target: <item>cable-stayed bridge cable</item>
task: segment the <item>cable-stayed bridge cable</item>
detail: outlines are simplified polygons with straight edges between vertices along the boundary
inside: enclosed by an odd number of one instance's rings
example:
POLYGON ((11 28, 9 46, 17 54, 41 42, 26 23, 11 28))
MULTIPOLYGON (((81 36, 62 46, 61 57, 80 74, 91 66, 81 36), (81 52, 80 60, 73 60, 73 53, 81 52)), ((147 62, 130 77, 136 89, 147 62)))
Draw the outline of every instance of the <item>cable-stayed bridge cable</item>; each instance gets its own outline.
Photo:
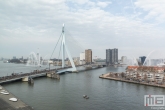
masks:
POLYGON ((58 40, 52 53, 50 57, 50 60, 55 50, 60 39, 61 39, 62 33, 61 34, 58 40))
MULTIPOLYGON (((58 57, 58 62, 59 64, 59 60, 61 49, 62 43, 61 41, 60 49, 58 57)), ((56 62, 56 69, 58 65, 57 64, 56 62)))

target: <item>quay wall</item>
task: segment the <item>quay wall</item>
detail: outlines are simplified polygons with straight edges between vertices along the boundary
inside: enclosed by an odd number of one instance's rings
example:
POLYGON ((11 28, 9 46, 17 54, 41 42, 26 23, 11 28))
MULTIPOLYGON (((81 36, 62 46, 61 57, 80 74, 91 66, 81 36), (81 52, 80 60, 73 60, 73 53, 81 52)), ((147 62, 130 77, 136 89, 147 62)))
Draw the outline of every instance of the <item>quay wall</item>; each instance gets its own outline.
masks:
POLYGON ((5 94, 0 93, 0 110, 34 110, 34 109, 25 103, 10 92, 2 86, 0 84, 0 89, 1 93, 3 91, 5 91, 9 93, 8 95, 3 95, 5 94), (9 100, 11 98, 17 98, 17 101, 15 102, 13 102, 9 100))
POLYGON ((165 88, 165 85, 153 84, 146 83, 133 81, 129 80, 125 80, 120 78, 109 77, 108 74, 107 72, 107 74, 103 74, 99 76, 99 78, 112 80, 124 82, 138 84, 150 86, 159 87, 165 88))

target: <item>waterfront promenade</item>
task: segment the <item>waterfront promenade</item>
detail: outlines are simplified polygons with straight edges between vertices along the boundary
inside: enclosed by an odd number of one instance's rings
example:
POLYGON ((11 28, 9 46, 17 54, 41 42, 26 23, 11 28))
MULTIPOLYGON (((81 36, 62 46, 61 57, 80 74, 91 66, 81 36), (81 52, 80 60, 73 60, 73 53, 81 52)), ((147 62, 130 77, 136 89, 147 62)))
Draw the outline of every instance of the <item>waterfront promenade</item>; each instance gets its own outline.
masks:
POLYGON ((0 86, 0 91, 3 92, 1 91, 6 91, 10 94, 5 95, 5 94, 0 93, 0 110, 32 110, 34 109, 23 102, 11 93, 7 91, 4 87, 0 86), (11 98, 17 98, 17 101, 15 102, 8 100, 11 98))
POLYGON ((103 74, 99 76, 99 78, 112 80, 124 82, 131 83, 144 85, 151 86, 160 87, 165 88, 165 84, 162 84, 150 83, 139 81, 128 80, 124 78, 118 77, 114 77, 110 76, 110 73, 105 73, 107 74, 103 74))

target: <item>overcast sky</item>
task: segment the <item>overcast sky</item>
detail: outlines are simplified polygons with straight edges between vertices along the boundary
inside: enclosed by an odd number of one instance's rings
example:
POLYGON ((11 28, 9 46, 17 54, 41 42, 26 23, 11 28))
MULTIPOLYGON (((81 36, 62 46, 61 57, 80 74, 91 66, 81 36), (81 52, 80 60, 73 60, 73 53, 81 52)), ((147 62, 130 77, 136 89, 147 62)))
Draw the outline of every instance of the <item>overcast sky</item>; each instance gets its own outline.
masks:
MULTIPOLYGON (((28 57, 31 51, 36 52, 39 47, 40 54, 44 56, 48 54, 48 57, 52 52, 54 47, 61 33, 62 24, 65 23, 67 30, 76 41, 85 49, 89 48, 93 50, 93 57, 96 56, 103 58, 105 58, 105 50, 109 48, 118 48, 119 60, 121 56, 131 56, 138 57, 143 55, 147 56, 149 52, 155 49, 159 49, 160 51, 165 52, 165 0, 0 0, 0 57, 8 58, 12 58, 13 56, 20 57, 28 57)), ((73 57, 80 55, 73 53, 73 57)), ((74 48, 70 48, 70 50, 74 51, 74 48)))

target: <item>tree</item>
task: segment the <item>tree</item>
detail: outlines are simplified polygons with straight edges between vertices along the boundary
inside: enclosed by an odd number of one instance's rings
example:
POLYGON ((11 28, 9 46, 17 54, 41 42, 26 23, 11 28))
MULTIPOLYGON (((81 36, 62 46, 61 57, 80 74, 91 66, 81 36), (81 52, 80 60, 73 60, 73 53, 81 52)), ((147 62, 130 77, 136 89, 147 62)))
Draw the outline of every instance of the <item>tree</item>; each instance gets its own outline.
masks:
POLYGON ((124 76, 124 72, 122 72, 121 75, 122 79, 124 76))
POLYGON ((147 79, 147 75, 148 74, 144 73, 144 78, 145 82, 147 79))
POLYGON ((119 76, 117 75, 119 74, 115 73, 115 77, 119 76))

